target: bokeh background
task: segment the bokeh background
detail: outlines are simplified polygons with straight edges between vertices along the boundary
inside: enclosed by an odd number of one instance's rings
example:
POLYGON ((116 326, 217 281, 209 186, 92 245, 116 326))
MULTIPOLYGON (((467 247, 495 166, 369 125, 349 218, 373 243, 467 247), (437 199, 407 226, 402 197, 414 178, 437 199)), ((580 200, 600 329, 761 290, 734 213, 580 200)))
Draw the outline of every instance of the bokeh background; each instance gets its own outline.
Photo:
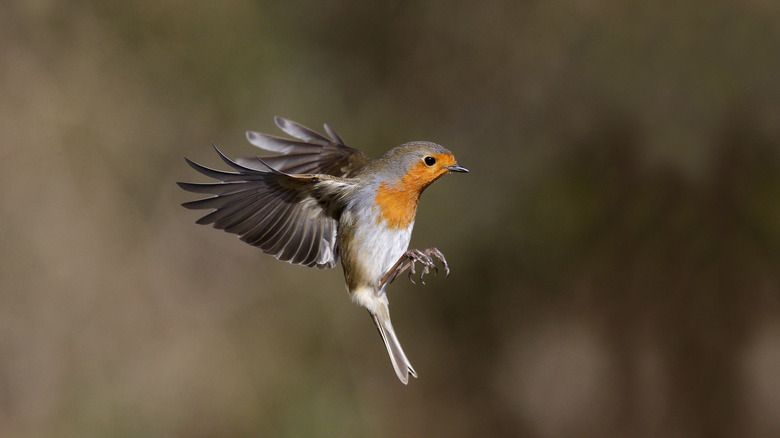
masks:
POLYGON ((528 437, 767 437, 780 435, 780 5, 769 0, 618 2, 601 0, 499 1, 314 2, 141 0, 133 2, 13 0, 0 3, 0 436, 243 437, 523 436, 528 437), (243 139, 247 129, 276 133, 272 116, 281 115, 318 129, 326 121, 350 144, 375 157, 399 143, 425 139, 445 144, 472 173, 444 178, 424 193, 412 242, 413 247, 438 246, 454 269, 450 278, 430 278, 426 287, 398 280, 390 290, 395 327, 420 378, 400 385, 369 317, 348 300, 340 270, 320 271, 281 263, 229 235, 194 223, 199 215, 178 205, 195 197, 177 188, 175 181, 206 181, 185 165, 183 156, 219 168, 212 142, 234 157, 259 153, 243 139))

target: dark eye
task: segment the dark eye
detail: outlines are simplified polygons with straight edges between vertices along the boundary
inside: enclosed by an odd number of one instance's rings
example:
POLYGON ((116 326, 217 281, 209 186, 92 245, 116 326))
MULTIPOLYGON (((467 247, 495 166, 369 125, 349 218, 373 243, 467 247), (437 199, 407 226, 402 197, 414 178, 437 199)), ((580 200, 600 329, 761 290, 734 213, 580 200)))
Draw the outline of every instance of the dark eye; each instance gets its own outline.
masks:
POLYGON ((428 167, 432 166, 436 163, 436 159, 434 157, 430 156, 426 156, 425 158, 424 156, 424 162, 428 167))

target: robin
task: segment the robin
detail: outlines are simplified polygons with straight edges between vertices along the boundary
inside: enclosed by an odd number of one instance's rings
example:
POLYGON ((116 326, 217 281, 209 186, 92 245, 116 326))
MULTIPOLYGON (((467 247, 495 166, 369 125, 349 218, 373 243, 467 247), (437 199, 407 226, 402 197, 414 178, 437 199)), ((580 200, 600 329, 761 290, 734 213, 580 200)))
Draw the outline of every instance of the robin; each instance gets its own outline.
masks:
POLYGON ((450 172, 468 173, 467 169, 459 165, 450 151, 433 142, 417 141, 397 146, 376 160, 371 160, 361 152, 348 146, 328 124, 323 125, 329 138, 290 120, 275 117, 276 125, 295 140, 249 131, 247 137, 250 143, 264 150, 281 154, 274 156, 229 159, 214 146, 222 160, 236 172, 229 172, 208 168, 186 159, 192 169, 220 181, 215 183, 177 183, 185 190, 214 196, 182 204, 188 209, 214 209, 196 222, 239 235, 240 239, 283 261, 324 269, 333 267, 341 260, 347 287, 353 301, 368 310, 384 342, 399 379, 406 385, 410 374, 417 377, 396 336, 390 318, 386 288, 398 275, 408 270, 411 281, 417 262, 421 267, 420 280, 432 270, 439 272, 432 258, 438 258, 449 276, 449 267, 442 253, 435 248, 407 251, 420 195, 433 181, 450 172))

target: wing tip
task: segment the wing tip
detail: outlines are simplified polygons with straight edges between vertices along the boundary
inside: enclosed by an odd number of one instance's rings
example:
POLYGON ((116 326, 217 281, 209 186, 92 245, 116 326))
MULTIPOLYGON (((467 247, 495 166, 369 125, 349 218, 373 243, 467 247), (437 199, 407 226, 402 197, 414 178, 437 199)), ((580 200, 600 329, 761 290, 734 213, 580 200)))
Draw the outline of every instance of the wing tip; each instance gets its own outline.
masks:
POLYGON ((284 131, 287 125, 289 124, 290 120, 279 116, 274 116, 274 122, 278 128, 284 131))
POLYGON ((247 140, 252 144, 256 146, 258 146, 254 143, 259 140, 264 134, 261 133, 256 131, 246 130, 245 133, 247 140))

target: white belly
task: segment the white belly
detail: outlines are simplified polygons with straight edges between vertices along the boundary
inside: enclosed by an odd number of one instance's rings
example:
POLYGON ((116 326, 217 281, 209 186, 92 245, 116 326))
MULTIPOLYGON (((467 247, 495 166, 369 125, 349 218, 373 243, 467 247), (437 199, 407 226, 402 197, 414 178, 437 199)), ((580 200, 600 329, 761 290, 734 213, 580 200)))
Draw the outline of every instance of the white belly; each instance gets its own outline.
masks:
POLYGON ((407 229, 399 230, 390 230, 382 225, 357 230, 356 237, 357 248, 360 254, 360 265, 367 278, 371 278, 378 282, 395 264, 408 248, 413 227, 413 222, 407 229))

